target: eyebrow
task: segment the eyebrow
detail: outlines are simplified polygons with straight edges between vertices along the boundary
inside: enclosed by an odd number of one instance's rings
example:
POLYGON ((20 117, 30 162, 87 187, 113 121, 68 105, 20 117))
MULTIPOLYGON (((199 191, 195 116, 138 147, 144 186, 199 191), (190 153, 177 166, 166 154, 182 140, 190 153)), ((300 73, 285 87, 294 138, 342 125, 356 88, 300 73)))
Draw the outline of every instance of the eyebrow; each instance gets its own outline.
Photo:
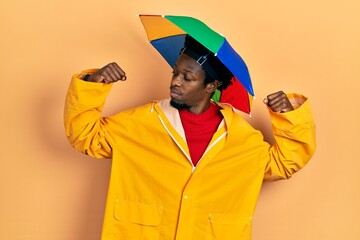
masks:
MULTIPOLYGON (((193 69, 189 69, 185 68, 186 69, 182 69, 185 71, 196 75, 195 71, 193 69)), ((176 63, 174 64, 174 68, 177 67, 178 67, 176 63)))

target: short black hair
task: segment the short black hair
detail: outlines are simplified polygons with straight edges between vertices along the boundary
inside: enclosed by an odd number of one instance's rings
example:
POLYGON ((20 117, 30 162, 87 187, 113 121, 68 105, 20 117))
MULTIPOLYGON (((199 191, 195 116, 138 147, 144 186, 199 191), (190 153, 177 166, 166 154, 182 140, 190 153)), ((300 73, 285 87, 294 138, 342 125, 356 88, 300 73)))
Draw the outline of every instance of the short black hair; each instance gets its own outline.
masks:
POLYGON ((223 90, 227 88, 231 84, 231 80, 233 77, 233 75, 228 69, 214 54, 192 37, 190 35, 186 35, 185 39, 184 48, 188 48, 197 53, 200 55, 207 55, 207 62, 213 70, 218 75, 217 79, 214 78, 214 77, 207 73, 205 69, 206 75, 204 82, 204 84, 210 83, 215 81, 216 80, 218 80, 221 84, 218 88, 219 90, 223 90))

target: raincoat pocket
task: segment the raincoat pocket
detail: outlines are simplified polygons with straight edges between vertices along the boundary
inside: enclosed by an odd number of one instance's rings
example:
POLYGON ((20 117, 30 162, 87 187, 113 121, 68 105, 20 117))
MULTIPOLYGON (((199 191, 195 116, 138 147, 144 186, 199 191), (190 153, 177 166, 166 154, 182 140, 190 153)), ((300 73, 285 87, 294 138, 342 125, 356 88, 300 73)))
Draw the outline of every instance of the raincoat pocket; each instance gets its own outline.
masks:
POLYGON ((163 208, 158 205, 153 205, 144 203, 134 202, 122 200, 117 200, 115 206, 114 211, 115 227, 118 231, 119 235, 126 239, 147 239, 151 240, 160 238, 160 225, 162 216, 162 212, 163 208))
POLYGON ((210 227, 209 233, 206 239, 207 240, 251 240, 252 223, 252 219, 251 217, 239 214, 210 214, 208 218, 209 223, 210 227))

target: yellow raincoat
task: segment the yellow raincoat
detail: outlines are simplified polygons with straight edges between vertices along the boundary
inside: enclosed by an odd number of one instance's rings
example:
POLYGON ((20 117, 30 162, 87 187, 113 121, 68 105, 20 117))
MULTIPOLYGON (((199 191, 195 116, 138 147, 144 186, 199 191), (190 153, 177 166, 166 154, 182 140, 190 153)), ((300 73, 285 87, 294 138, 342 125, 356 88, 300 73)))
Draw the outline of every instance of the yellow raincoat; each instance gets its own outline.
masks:
POLYGON ((177 110, 171 107, 168 100, 157 101, 134 109, 124 111, 110 117, 100 117, 103 105, 112 84, 91 83, 79 79, 78 73, 72 79, 66 99, 65 114, 65 123, 66 133, 72 146, 79 151, 97 158, 112 158, 111 174, 102 235, 102 240, 139 240, 143 239, 154 240, 216 240, 251 240, 252 217, 263 181, 286 179, 304 166, 314 153, 315 147, 315 129, 308 101, 301 95, 288 95, 292 99, 302 104, 296 110, 286 113, 270 113, 276 144, 272 146, 265 142, 261 133, 253 128, 229 105, 219 104, 224 118, 207 149, 196 167, 192 165, 189 152, 177 110))

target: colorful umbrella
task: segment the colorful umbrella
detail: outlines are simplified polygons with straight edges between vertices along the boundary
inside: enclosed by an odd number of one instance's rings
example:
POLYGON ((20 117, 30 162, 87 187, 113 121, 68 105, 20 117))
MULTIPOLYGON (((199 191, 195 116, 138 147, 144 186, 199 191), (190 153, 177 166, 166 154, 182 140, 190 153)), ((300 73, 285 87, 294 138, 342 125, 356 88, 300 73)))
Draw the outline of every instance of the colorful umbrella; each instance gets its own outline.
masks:
POLYGON ((231 72, 234 76, 232 80, 232 84, 225 90, 216 92, 213 97, 214 100, 226 103, 230 103, 234 107, 246 113, 250 113, 251 105, 254 94, 249 73, 246 64, 236 51, 230 45, 226 39, 221 35, 215 32, 202 22, 194 18, 185 16, 153 15, 139 15, 141 21, 144 26, 148 39, 151 43, 165 59, 172 68, 178 57, 181 50, 184 46, 185 36, 188 34, 212 52, 231 72))

